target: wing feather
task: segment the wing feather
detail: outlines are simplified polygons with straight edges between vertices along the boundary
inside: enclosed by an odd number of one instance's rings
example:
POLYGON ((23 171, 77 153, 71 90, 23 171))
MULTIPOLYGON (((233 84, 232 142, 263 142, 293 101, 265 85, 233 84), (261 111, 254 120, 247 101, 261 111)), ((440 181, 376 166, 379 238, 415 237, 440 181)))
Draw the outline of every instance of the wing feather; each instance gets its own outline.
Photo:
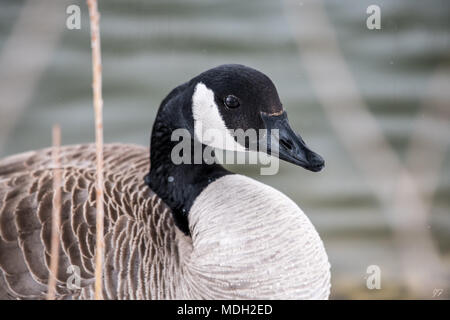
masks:
MULTIPOLYGON (((0 299, 28 299, 45 298, 49 273, 51 242, 52 210, 54 203, 55 192, 53 182, 55 171, 51 157, 52 149, 46 149, 21 154, 0 160, 0 299)), ((129 288, 137 292, 138 273, 143 271, 137 267, 142 264, 143 253, 141 247, 131 251, 126 247, 143 237, 137 233, 135 213, 140 209, 136 206, 148 204, 154 196, 149 190, 144 193, 135 191, 144 190, 143 177, 148 171, 148 149, 135 146, 113 144, 106 145, 104 150, 105 164, 105 244, 105 295, 109 298, 137 298, 129 295, 129 288), (128 283, 127 277, 134 279, 132 283, 128 283)), ((61 194, 62 196, 59 263, 57 278, 57 298, 92 298, 92 286, 94 278, 95 238, 96 223, 95 172, 95 145, 78 145, 60 148, 60 170, 62 174, 61 194), (68 270, 72 266, 78 266, 80 273, 80 288, 69 289, 66 284, 71 274, 68 270)))

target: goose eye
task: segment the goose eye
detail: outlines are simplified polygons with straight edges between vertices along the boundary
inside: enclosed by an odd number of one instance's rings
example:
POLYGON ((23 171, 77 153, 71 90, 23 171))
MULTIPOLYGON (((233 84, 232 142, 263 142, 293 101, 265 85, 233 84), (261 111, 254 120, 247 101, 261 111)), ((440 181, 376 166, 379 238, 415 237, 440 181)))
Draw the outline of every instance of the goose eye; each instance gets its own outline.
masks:
POLYGON ((229 108, 235 108, 239 107, 240 104, 238 98, 233 95, 229 95, 225 97, 224 101, 225 105, 229 108))

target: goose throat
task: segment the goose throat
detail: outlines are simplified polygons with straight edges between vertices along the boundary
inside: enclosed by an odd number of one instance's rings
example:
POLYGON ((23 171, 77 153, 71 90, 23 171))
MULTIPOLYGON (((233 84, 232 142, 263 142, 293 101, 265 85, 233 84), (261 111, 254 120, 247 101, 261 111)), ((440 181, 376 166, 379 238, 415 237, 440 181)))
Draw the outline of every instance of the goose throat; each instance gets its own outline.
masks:
MULTIPOLYGON (((166 103, 164 100, 158 113, 153 127, 151 139, 150 164, 150 168, 149 172, 145 177, 145 182, 170 208, 172 212, 175 224, 184 234, 190 235, 189 224, 189 213, 194 201, 203 190, 211 183, 217 179, 231 173, 216 163, 211 164, 205 163, 202 159, 201 163, 185 163, 175 164, 171 157, 172 151, 179 141, 172 141, 172 134, 176 129, 189 127, 181 116, 179 110, 175 111, 173 106, 175 98, 166 103)), ((194 159, 194 150, 199 144, 203 154, 205 146, 192 138, 190 143, 191 149, 191 159, 194 159)), ((192 117, 191 112, 183 117, 192 117)))

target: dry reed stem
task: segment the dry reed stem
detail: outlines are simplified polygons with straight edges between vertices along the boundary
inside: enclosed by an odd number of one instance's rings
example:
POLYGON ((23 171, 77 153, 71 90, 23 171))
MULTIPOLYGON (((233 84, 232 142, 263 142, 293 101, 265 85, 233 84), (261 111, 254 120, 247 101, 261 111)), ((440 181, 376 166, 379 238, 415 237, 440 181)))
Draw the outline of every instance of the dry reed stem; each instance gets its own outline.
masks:
POLYGON ((47 297, 48 300, 55 300, 56 280, 58 272, 58 262, 60 242, 60 226, 61 204, 61 183, 62 179, 61 174, 61 166, 59 156, 59 150, 61 143, 61 130, 59 125, 54 125, 52 131, 52 143, 53 147, 52 152, 52 158, 54 171, 53 172, 53 186, 54 194, 53 198, 52 217, 51 249, 50 266, 47 297))
POLYGON ((102 91, 102 76, 101 55, 100 38, 99 23, 100 17, 96 0, 87 0, 87 4, 89 9, 90 19, 92 56, 93 78, 93 99, 95 115, 96 157, 96 245, 95 268, 95 299, 99 300, 103 299, 102 288, 102 281, 104 250, 104 219, 103 196, 103 131, 102 110, 103 106, 102 91))

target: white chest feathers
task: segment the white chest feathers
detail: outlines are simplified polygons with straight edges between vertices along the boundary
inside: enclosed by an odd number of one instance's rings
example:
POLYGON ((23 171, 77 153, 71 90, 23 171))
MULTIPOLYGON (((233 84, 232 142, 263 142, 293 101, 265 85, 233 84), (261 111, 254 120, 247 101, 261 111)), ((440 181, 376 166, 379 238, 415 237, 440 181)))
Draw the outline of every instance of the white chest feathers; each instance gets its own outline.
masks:
POLYGON ((227 175, 210 184, 196 199, 189 214, 190 227, 192 235, 192 251, 185 261, 184 268, 185 283, 180 286, 180 294, 194 298, 251 299, 327 299, 330 291, 330 266, 321 239, 310 221, 298 206, 281 192, 247 177, 239 175, 227 175))

